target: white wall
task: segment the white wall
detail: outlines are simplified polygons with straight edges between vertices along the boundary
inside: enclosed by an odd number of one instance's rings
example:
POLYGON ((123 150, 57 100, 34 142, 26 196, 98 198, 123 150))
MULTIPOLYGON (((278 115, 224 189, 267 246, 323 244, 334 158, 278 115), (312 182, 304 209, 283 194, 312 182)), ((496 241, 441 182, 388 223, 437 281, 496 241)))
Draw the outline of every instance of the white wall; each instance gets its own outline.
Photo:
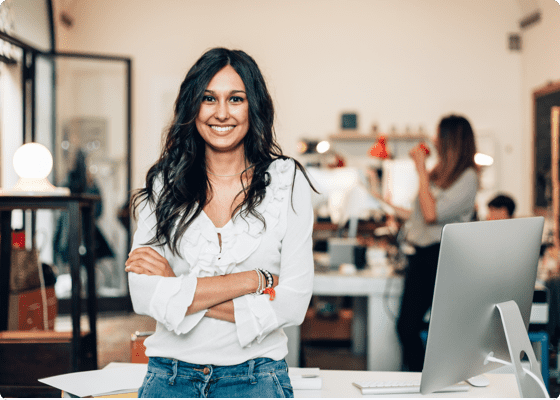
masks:
MULTIPOLYGON (((520 8, 517 0, 452 0, 444 2, 437 0, 282 0, 195 1, 165 0, 157 2, 146 0, 75 2, 72 11, 75 21, 71 30, 57 25, 57 48, 61 50, 127 55, 133 58, 133 188, 142 185, 147 168, 157 159, 163 125, 167 122, 178 87, 189 67, 208 47, 221 46, 244 49, 256 59, 268 81, 277 109, 276 129, 280 143, 287 154, 295 156, 295 144, 300 137, 323 138, 338 131, 340 112, 357 111, 361 131, 368 131, 375 121, 383 131, 394 125, 399 129, 422 127, 432 135, 441 116, 452 111, 467 116, 478 134, 494 140, 496 155, 496 189, 510 192, 519 202, 518 216, 530 214, 530 162, 527 147, 531 145, 526 119, 527 71, 534 67, 524 62, 526 52, 544 54, 558 36, 536 33, 534 41, 528 37, 548 23, 548 13, 555 14, 553 0, 542 0, 546 13, 540 26, 523 33, 524 47, 522 53, 507 50, 507 34, 519 31, 520 8)), ((554 78, 552 70, 558 71, 558 56, 548 70, 532 78, 538 81, 554 78)), ((57 1, 54 10, 64 5, 65 1, 57 1)))
MULTIPOLYGON (((528 145, 532 144, 534 133, 534 127, 533 92, 537 89, 541 88, 549 82, 560 82, 560 5, 554 0, 538 0, 543 15, 540 21, 522 32, 522 45, 523 49, 522 70, 523 131, 524 139, 528 145)), ((522 181, 532 182, 533 151, 526 151, 522 162, 529 167, 523 170, 522 181)), ((521 191, 526 203, 532 204, 533 193, 529 191, 521 191)))

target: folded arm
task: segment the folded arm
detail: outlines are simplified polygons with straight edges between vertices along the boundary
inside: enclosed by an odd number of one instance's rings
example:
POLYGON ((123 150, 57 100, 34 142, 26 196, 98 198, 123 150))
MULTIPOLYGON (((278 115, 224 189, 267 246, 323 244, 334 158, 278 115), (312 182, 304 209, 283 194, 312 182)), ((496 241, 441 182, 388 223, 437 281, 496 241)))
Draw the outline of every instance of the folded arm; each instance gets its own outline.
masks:
MULTIPOLYGON (((196 289, 191 303, 188 307, 185 315, 191 315, 203 310, 209 310, 206 316, 224 320, 231 322, 235 322, 232 299, 255 292, 258 287, 258 274, 253 270, 220 276, 204 277, 197 278, 196 289)), ((165 278, 175 278, 176 276, 167 259, 150 247, 139 247, 131 252, 125 264, 125 271, 150 276, 157 276, 165 278)), ((275 282, 274 286, 278 283, 275 275, 275 282)))

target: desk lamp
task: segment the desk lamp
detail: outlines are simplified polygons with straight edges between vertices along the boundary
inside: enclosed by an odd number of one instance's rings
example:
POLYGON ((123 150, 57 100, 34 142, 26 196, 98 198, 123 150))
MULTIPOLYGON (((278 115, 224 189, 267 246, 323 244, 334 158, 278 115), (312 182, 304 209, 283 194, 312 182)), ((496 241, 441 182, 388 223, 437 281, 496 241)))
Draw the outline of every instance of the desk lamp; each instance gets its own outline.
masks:
POLYGON ((379 136, 378 140, 369 150, 369 155, 373 157, 378 158, 384 159, 389 158, 389 154, 387 151, 386 144, 386 140, 384 136, 379 136))
POLYGON ((44 195, 69 195, 71 191, 67 188, 60 188, 52 185, 47 178, 51 171, 53 166, 53 161, 51 153, 44 145, 37 143, 28 143, 21 146, 14 154, 13 161, 13 165, 19 179, 15 186, 10 190, 0 190, 0 194, 5 195, 21 195, 25 196, 44 195))

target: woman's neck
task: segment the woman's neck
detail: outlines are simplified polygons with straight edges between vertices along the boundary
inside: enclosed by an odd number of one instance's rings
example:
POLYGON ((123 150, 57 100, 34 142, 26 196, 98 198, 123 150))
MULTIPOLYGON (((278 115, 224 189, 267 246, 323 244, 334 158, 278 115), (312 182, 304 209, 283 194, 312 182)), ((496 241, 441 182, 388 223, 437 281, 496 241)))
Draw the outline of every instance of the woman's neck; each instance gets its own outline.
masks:
POLYGON ((250 166, 245 157, 243 152, 221 153, 212 152, 206 151, 206 164, 207 172, 215 176, 227 177, 234 176, 238 176, 250 166))

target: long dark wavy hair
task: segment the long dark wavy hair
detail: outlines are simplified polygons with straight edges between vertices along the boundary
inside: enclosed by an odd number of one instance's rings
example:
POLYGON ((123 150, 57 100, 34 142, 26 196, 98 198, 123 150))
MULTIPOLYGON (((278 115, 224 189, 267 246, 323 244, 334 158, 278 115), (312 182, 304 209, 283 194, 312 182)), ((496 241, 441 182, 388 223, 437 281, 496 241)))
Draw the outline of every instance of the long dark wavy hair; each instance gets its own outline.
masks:
POLYGON ((445 189, 452 185, 465 170, 470 167, 474 168, 478 173, 479 169, 475 162, 476 146, 473 130, 469 122, 465 117, 454 115, 450 115, 441 119, 439 126, 438 138, 439 144, 438 152, 439 154, 439 161, 430 174, 430 180, 439 186, 445 189))
MULTIPOLYGON (((241 50, 231 50, 224 48, 213 48, 203 54, 188 72, 180 87, 179 93, 175 102, 173 119, 166 132, 160 157, 147 173, 145 187, 136 191, 132 196, 131 201, 132 213, 136 212, 141 203, 147 200, 155 211, 157 224, 155 236, 145 245, 169 245, 173 254, 180 254, 178 247, 180 240, 192 222, 198 217, 211 197, 211 185, 206 171, 205 142, 197 130, 195 122, 206 88, 213 77, 225 66, 232 66, 244 83, 249 107, 249 129, 243 141, 245 156, 248 165, 253 165, 252 178, 248 187, 244 184, 247 172, 241 173, 242 191, 237 195, 242 195, 243 200, 232 213, 232 219, 240 209, 238 216, 244 218, 251 213, 266 225, 264 219, 256 208, 264 199, 267 187, 270 183, 270 175, 266 170, 275 159, 287 159, 276 141, 273 125, 274 117, 274 107, 264 79, 254 59, 241 50), (163 185, 159 193, 154 194, 154 186, 157 179, 161 179, 163 185)), ((296 165, 296 169, 300 169, 314 190, 305 169, 297 160, 293 159, 296 165)))

